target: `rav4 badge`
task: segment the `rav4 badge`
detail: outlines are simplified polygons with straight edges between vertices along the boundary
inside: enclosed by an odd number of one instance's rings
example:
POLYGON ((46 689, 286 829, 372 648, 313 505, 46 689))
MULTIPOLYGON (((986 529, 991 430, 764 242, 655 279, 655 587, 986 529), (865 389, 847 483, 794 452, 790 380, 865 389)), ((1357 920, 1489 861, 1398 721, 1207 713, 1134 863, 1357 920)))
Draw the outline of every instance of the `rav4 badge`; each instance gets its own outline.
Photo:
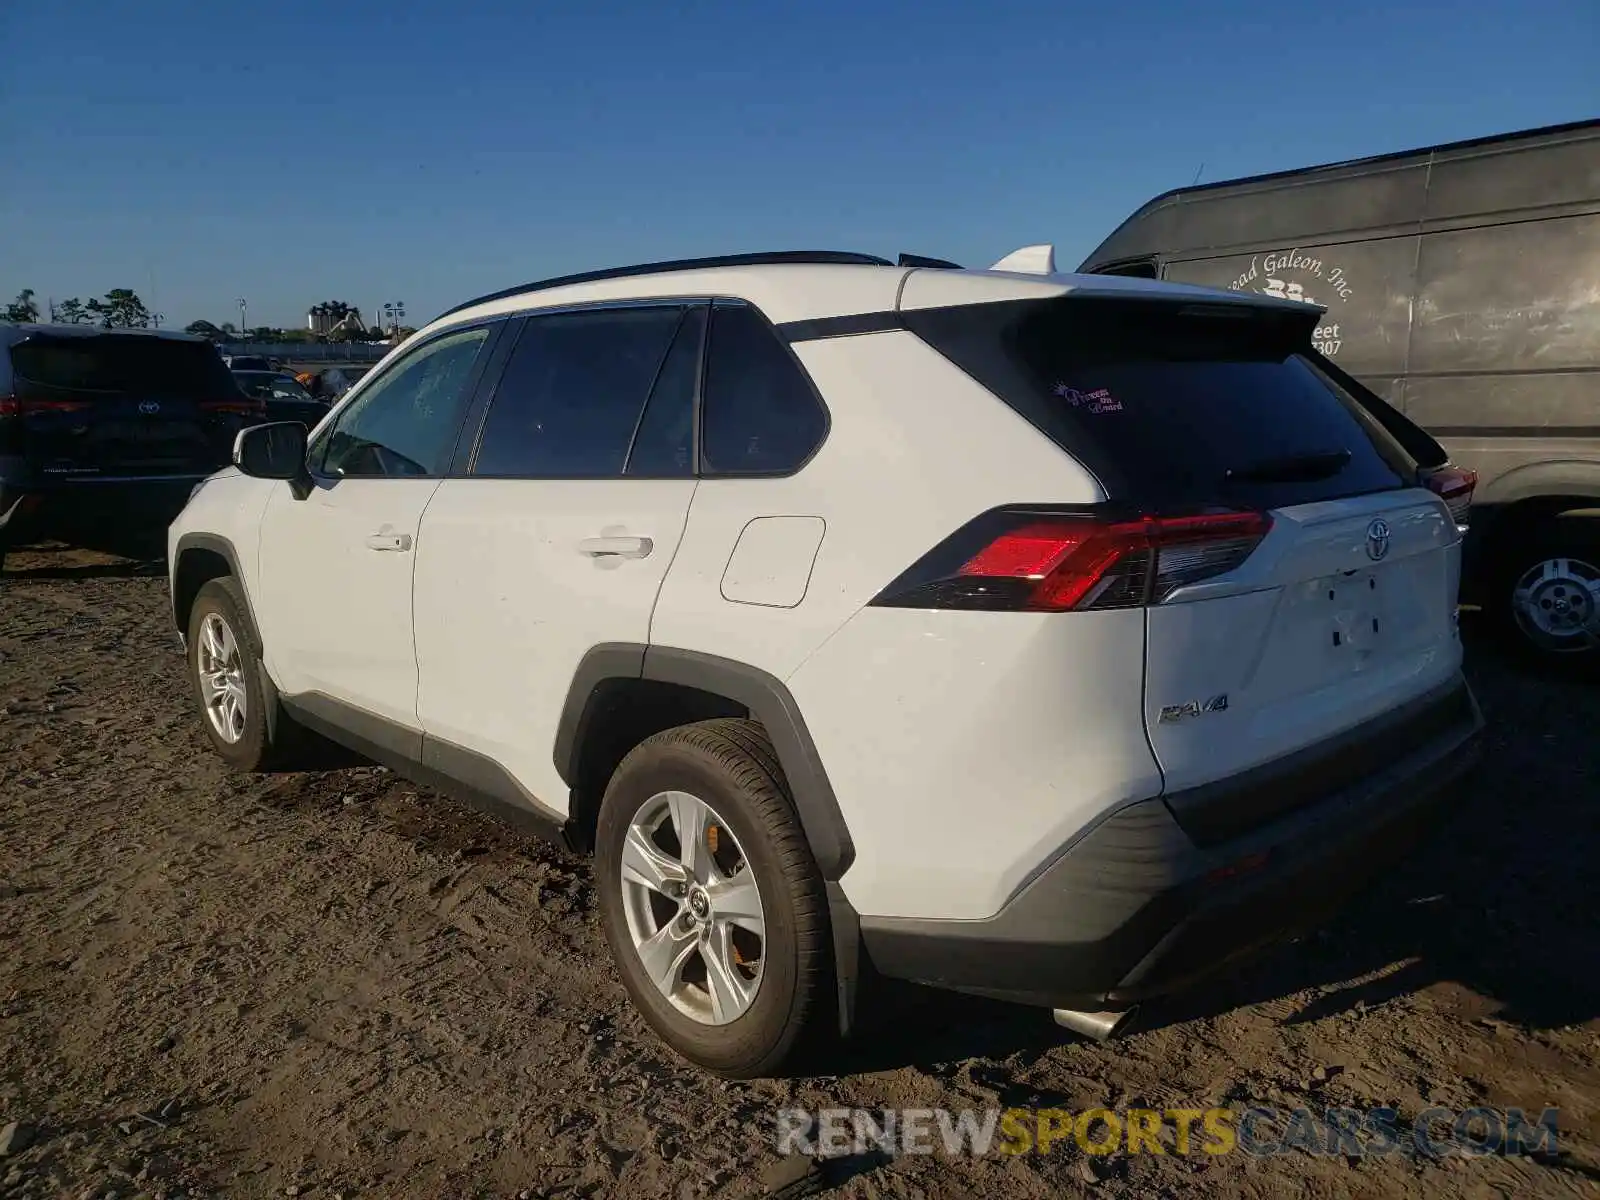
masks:
POLYGON ((1191 701, 1183 704, 1163 706, 1160 711, 1159 723, 1175 723, 1190 717, 1197 717, 1205 714, 1226 711, 1228 707, 1228 694, 1220 694, 1203 702, 1191 701))

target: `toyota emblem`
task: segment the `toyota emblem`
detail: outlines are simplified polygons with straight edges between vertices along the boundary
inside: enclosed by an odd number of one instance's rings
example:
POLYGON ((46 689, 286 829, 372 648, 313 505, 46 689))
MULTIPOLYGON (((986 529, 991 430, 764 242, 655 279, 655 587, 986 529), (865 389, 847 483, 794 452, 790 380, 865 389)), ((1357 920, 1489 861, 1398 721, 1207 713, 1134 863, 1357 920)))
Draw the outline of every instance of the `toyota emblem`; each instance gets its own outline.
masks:
POLYGON ((1390 548, 1391 532, 1386 520, 1380 518, 1372 520, 1367 529, 1366 540, 1366 552, 1370 560, 1379 561, 1386 557, 1390 548))
POLYGON ((142 402, 138 405, 138 409, 141 414, 148 415, 153 415, 159 413, 160 409, 160 405, 157 401, 147 400, 142 402))

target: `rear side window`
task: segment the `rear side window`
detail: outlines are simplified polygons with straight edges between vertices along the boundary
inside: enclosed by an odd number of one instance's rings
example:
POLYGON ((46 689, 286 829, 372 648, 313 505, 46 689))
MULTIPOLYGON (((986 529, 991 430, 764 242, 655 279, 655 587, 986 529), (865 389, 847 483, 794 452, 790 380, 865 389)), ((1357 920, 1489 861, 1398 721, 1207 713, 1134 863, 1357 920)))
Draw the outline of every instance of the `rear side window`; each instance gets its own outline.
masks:
POLYGON ((1355 401, 1337 392, 1300 351, 1309 351, 1310 318, 1267 311, 1244 313, 1232 307, 1070 299, 985 305, 907 315, 911 327, 1094 471, 1114 500, 1159 507, 1227 505, 1267 509, 1402 487, 1396 447, 1378 443, 1382 433, 1358 417, 1355 401))
POLYGON ((810 457, 826 434, 829 419, 807 377, 764 318, 748 305, 719 303, 713 310, 702 404, 702 468, 706 475, 790 474, 810 457))
POLYGON ((499 382, 485 420, 473 475, 536 478, 613 478, 622 476, 632 438, 682 316, 682 309, 671 305, 578 311, 529 318, 499 382))
POLYGON ((88 336, 34 336, 11 347, 14 375, 40 388, 85 393, 157 395, 195 399, 225 399, 238 394, 233 378, 211 344, 146 336, 109 334, 88 336))

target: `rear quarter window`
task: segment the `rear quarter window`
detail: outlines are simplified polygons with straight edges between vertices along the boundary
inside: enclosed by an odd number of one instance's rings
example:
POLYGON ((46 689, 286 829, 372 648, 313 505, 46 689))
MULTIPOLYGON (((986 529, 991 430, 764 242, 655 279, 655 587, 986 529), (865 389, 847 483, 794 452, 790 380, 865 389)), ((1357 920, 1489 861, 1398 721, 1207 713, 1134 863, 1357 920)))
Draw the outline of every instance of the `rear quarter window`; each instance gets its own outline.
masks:
POLYGON ((798 471, 816 451, 828 432, 829 418, 806 374, 763 316, 747 304, 719 300, 712 313, 702 403, 701 466, 705 476, 783 475, 798 471))
POLYGON ((906 315, 911 328, 1094 471, 1112 499, 1146 507, 1236 506, 1266 509, 1403 487, 1402 453, 1308 362, 1311 320, 1296 313, 1166 302, 1069 299, 971 306, 906 315))

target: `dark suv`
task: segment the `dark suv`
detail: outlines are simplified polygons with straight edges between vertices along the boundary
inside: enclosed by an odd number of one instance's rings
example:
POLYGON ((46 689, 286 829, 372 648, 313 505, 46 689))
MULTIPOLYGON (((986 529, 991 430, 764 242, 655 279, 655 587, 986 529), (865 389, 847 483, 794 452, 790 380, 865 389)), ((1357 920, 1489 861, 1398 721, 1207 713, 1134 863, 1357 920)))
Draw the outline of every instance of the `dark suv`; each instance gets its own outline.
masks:
POLYGON ((265 418, 265 402, 242 393, 213 345, 200 338, 177 333, 102 329, 98 327, 0 323, 0 556, 22 537, 75 521, 136 514, 148 503, 175 511, 193 484, 228 463, 236 432, 265 418))

